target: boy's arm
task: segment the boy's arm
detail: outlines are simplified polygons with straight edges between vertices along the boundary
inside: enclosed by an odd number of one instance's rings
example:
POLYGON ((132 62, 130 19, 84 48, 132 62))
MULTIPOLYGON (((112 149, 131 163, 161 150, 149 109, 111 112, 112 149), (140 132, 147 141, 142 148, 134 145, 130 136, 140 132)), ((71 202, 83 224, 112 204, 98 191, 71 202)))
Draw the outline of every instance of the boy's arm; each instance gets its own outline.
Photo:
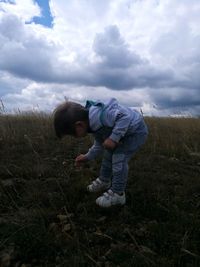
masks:
POLYGON ((132 112, 126 109, 121 108, 114 111, 115 112, 110 112, 110 114, 107 114, 107 117, 111 122, 112 120, 113 128, 111 135, 108 137, 111 139, 115 142, 118 143, 120 140, 126 133, 129 127, 130 123, 132 119, 132 112))
POLYGON ((99 154, 101 154, 103 150, 103 146, 102 145, 99 141, 95 139, 94 142, 93 146, 91 147, 85 155, 86 156, 88 160, 92 160, 96 158, 99 154))

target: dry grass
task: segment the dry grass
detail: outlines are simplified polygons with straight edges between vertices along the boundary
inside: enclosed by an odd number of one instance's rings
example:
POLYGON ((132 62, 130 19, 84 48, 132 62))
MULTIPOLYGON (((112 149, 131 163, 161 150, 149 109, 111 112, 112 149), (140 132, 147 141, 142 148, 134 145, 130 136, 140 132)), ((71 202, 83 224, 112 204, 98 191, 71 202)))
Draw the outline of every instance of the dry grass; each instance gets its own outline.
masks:
POLYGON ((129 180, 127 190, 127 203, 125 207, 106 210, 98 209, 95 204, 95 196, 87 193, 85 187, 91 179, 97 177, 100 165, 100 158, 79 171, 74 168, 74 157, 79 153, 86 152, 92 141, 91 137, 79 140, 68 137, 61 141, 56 139, 52 127, 51 118, 43 114, 34 114, 5 115, 0 115, 0 236, 1 266, 53 266, 129 266, 196 267, 200 266, 200 197, 200 119, 172 118, 146 118, 150 133, 148 141, 139 153, 130 162, 129 180))

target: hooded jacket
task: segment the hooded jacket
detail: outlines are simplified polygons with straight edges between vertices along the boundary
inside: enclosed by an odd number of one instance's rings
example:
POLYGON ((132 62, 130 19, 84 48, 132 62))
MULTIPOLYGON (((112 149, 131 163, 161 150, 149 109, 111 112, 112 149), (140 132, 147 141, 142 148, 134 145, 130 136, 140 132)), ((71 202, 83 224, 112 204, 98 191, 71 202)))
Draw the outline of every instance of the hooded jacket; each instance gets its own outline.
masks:
POLYGON ((121 105, 118 102, 115 98, 110 98, 107 102, 99 101, 94 102, 92 101, 87 101, 85 106, 89 111, 89 122, 90 130, 94 137, 94 143, 92 147, 91 147, 86 155, 89 160, 93 159, 103 151, 103 145, 102 145, 106 138, 109 138, 118 143, 124 139, 127 136, 138 134, 147 135, 148 133, 147 127, 143 119, 142 114, 135 110, 121 105))

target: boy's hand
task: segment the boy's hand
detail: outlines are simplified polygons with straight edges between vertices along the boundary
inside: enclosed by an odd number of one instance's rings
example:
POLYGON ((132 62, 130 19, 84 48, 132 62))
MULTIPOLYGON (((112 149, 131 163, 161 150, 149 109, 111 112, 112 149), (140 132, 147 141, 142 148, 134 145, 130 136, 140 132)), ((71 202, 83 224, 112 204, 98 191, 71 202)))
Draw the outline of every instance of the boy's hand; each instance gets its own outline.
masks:
POLYGON ((82 164, 87 161, 89 160, 87 158, 84 154, 80 154, 80 155, 76 157, 75 161, 75 165, 76 167, 80 167, 81 165, 82 164))
POLYGON ((117 143, 112 140, 113 139, 107 138, 104 142, 103 144, 104 148, 112 150, 117 146, 117 143))

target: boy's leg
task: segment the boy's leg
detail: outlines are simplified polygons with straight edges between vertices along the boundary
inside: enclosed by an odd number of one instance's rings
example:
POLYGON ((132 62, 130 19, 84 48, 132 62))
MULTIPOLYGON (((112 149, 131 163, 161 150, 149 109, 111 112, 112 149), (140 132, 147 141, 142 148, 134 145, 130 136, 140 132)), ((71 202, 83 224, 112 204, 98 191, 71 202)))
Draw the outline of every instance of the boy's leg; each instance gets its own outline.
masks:
POLYGON ((124 193, 126 186, 128 175, 128 162, 129 160, 132 156, 140 147, 145 141, 147 136, 143 135, 144 136, 138 135, 140 136, 134 136, 128 137, 122 141, 120 145, 111 153, 112 155, 112 185, 110 189, 101 196, 96 199, 96 204, 102 207, 109 207, 115 205, 124 205, 126 201, 125 193, 124 193))
POLYGON ((101 196, 96 199, 96 204, 100 206, 101 207, 110 207, 114 205, 124 205, 126 201, 125 193, 124 192, 128 173, 127 164, 125 164, 125 158, 126 160, 125 154, 120 153, 114 154, 116 153, 111 152, 112 156, 112 184, 111 188, 101 196))
POLYGON ((112 159, 112 183, 111 190, 116 193, 120 193, 124 192, 126 187, 128 176, 128 171, 129 167, 128 166, 128 162, 130 159, 137 151, 145 141, 147 136, 143 136, 137 135, 128 138, 123 141, 113 152, 112 159))
POLYGON ((101 181, 102 179, 102 181, 107 183, 110 182, 112 174, 112 151, 106 150, 105 149, 104 154, 100 170, 100 175, 99 177, 101 181))
POLYGON ((104 191, 109 189, 111 185, 112 167, 112 153, 106 150, 104 152, 104 156, 103 158, 99 177, 95 180, 89 185, 87 186, 87 190, 90 192, 95 192, 104 191))
POLYGON ((111 190, 114 192, 119 194, 124 192, 125 190, 126 185, 128 176, 128 157, 124 154, 120 153, 113 153, 112 162, 112 173, 113 173, 111 190))

